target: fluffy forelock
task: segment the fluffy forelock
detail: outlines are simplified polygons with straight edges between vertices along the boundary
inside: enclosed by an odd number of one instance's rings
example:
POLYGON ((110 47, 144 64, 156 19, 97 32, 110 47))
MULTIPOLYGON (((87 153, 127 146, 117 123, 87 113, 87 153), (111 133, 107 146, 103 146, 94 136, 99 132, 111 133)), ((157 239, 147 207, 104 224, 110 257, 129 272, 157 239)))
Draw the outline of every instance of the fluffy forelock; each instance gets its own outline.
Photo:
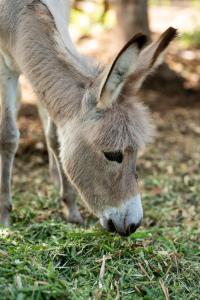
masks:
POLYGON ((97 111, 95 117, 89 118, 86 120, 84 125, 85 133, 84 135, 92 145, 103 151, 115 151, 119 150, 123 151, 128 148, 135 149, 139 149, 143 148, 147 143, 151 142, 154 134, 154 129, 153 125, 148 108, 141 103, 135 102, 127 102, 125 103, 117 103, 111 108, 104 111, 97 111))

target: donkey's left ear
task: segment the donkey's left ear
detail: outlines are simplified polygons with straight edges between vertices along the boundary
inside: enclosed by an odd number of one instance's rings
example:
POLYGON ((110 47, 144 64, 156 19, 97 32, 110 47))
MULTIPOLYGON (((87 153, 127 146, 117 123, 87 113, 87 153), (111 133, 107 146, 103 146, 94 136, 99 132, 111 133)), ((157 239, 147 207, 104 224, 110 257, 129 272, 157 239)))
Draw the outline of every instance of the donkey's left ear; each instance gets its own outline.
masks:
MULTIPOLYGON (((176 29, 170 27, 163 33, 157 41, 152 43, 141 51, 139 51, 143 45, 145 40, 144 36, 138 35, 143 41, 140 45, 141 47, 136 47, 137 44, 133 43, 125 46, 120 53, 113 64, 103 85, 97 106, 101 108, 107 108, 112 106, 112 105, 117 99, 120 93, 120 92, 125 96, 133 95, 138 91, 147 75, 153 71, 157 66, 163 62, 165 50, 171 41, 175 38, 177 33, 176 29)), ((137 36, 135 38, 137 41, 137 36)))
POLYGON ((132 38, 121 50, 112 64, 105 72, 103 76, 101 84, 100 91, 98 98, 97 106, 102 108, 106 108, 111 107, 116 100, 122 88, 124 82, 127 77, 133 73, 136 67, 137 59, 141 50, 147 41, 147 37, 143 34, 139 33, 132 38))

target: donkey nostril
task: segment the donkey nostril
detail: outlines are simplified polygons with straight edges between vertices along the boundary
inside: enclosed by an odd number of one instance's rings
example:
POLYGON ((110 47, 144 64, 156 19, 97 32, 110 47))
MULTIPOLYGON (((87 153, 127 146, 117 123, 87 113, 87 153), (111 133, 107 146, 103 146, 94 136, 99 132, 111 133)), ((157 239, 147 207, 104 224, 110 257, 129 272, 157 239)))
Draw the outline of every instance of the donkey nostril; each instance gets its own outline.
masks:
POLYGON ((135 232, 140 225, 141 224, 137 224, 137 225, 133 223, 131 223, 127 228, 127 234, 129 235, 135 232))
POLYGON ((116 230, 115 226, 112 220, 110 219, 109 219, 107 224, 109 232, 110 231, 111 232, 115 232, 116 230))

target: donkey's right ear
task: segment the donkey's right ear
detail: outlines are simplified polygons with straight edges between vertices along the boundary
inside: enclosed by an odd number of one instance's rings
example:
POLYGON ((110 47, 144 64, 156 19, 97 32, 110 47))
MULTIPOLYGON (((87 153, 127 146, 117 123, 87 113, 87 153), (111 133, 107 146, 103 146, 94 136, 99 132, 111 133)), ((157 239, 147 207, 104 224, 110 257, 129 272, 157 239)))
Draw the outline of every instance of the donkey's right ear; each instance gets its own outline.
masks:
POLYGON ((132 38, 122 49, 119 53, 114 61, 108 69, 102 74, 100 90, 99 91, 97 106, 100 108, 107 108, 111 107, 118 97, 120 93, 124 83, 127 77, 131 75, 134 71, 136 67, 137 60, 140 53, 147 41, 147 37, 143 34, 139 33, 132 38))

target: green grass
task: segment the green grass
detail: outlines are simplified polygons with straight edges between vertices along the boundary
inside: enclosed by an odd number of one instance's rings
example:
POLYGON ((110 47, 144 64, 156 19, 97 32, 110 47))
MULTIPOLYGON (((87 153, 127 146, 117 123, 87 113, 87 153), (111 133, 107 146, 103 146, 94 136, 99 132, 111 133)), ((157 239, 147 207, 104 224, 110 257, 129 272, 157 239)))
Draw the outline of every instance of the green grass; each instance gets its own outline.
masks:
POLYGON ((195 31, 191 32, 186 32, 181 35, 181 39, 180 40, 184 47, 198 47, 199 49, 200 45, 200 28, 197 28, 195 31))
POLYGON ((16 224, 10 229, 6 230, 2 229, 0 233, 0 299, 165 299, 161 285, 163 283, 170 295, 170 299, 198 299, 199 295, 200 269, 200 251, 198 242, 200 231, 191 225, 191 229, 181 224, 181 218, 173 217, 173 208, 177 209, 183 190, 187 189, 188 198, 196 205, 198 190, 194 191, 176 180, 163 177, 162 180, 148 176, 144 183, 149 191, 157 188, 158 184, 161 189, 170 189, 166 194, 152 197, 148 192, 144 194, 144 201, 147 221, 150 227, 143 228, 128 238, 123 238, 106 233, 91 219, 84 229, 74 225, 66 224, 56 216, 40 222, 36 220, 43 212, 56 208, 56 203, 51 196, 46 203, 45 198, 41 199, 25 192, 15 197, 15 201, 19 209, 12 214, 16 224), (103 254, 107 257, 104 276, 102 280, 102 288, 99 288, 99 276, 103 254), (25 198, 27 203, 21 207, 25 198), (29 199, 33 203, 30 207, 29 199), (154 227, 152 223, 157 223, 154 227))
MULTIPOLYGON (((16 164, 14 179, 14 210, 12 214, 13 226, 9 229, 0 229, 0 300, 14 300, 31 299, 35 300, 50 299, 71 299, 75 300, 102 299, 121 299, 125 300, 140 299, 152 300, 159 299, 185 299, 189 300, 199 299, 200 289, 200 231, 199 227, 200 163, 199 151, 200 139, 193 130, 195 123, 198 127, 199 117, 198 113, 195 109, 189 118, 189 112, 175 114, 171 112, 165 116, 165 122, 158 118, 159 135, 155 144, 149 147, 143 158, 139 159, 138 170, 141 178, 140 182, 142 190, 145 215, 143 227, 128 238, 123 238, 107 233, 100 228, 96 219, 90 216, 84 227, 67 224, 58 215, 57 191, 49 184, 47 168, 32 156, 29 163, 24 163, 18 158, 16 164), (100 279, 102 260, 105 255, 105 269, 100 279), (21 177, 17 176, 20 167, 21 177)), ((81 208, 82 213, 86 215, 85 209, 81 208)))
POLYGON ((2 260, 0 271, 5 275, 1 279, 1 299, 116 299, 118 294, 124 299, 164 299, 163 292, 161 288, 161 280, 168 288, 172 299, 198 299, 199 269, 199 256, 196 238, 197 231, 193 231, 182 233, 180 228, 173 227, 167 230, 161 229, 142 230, 129 238, 123 239, 106 234, 92 227, 86 230, 79 230, 72 226, 50 221, 41 225, 35 224, 26 228, 22 227, 15 228, 2 239, 2 260), (105 267, 105 274, 102 280, 102 289, 99 288, 99 273, 103 255, 108 255, 105 267))

